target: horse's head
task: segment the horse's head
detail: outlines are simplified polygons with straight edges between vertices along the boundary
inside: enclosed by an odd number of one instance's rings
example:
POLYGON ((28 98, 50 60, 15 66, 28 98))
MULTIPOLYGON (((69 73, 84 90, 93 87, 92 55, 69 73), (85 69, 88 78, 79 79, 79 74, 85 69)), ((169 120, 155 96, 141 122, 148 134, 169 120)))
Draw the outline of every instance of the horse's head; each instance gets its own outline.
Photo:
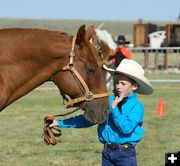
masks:
POLYGON ((80 106, 85 112, 85 118, 89 121, 93 123, 100 123, 104 122, 109 112, 108 95, 105 84, 103 80, 101 68, 98 62, 97 58, 96 51, 92 44, 87 40, 85 27, 84 25, 79 28, 76 38, 73 38, 72 49, 70 53, 69 64, 63 68, 60 72, 56 74, 53 80, 60 90, 62 94, 69 95, 72 100, 68 101, 67 104, 69 106, 80 106))

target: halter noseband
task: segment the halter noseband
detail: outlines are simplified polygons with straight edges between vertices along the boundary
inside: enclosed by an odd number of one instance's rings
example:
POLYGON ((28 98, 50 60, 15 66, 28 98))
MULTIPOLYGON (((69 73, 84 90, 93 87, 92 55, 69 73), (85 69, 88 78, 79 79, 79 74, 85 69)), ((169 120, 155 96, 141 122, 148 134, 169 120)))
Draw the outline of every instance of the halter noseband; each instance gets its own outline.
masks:
POLYGON ((90 101, 96 98, 100 98, 109 96, 110 95, 106 92, 97 94, 93 94, 89 89, 88 86, 80 74, 76 69, 73 63, 73 59, 75 55, 75 50, 74 52, 75 46, 76 36, 74 36, 72 42, 72 46, 71 51, 69 55, 70 60, 69 61, 68 65, 63 67, 62 70, 64 71, 69 70, 72 74, 80 89, 84 95, 84 96, 79 97, 72 99, 68 99, 66 98, 64 93, 61 92, 61 96, 62 94, 64 101, 64 105, 65 103, 66 107, 70 107, 74 106, 74 104, 84 101, 90 101))

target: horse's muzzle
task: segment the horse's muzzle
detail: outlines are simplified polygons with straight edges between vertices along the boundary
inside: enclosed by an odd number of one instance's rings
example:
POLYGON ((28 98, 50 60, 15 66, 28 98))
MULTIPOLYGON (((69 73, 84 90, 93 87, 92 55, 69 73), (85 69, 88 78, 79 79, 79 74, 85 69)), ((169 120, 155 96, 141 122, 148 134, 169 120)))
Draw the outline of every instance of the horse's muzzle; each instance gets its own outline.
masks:
POLYGON ((101 109, 99 112, 96 108, 95 110, 89 109, 86 110, 84 115, 85 117, 85 119, 94 124, 99 124, 105 122, 106 119, 109 113, 109 106, 104 103, 104 105, 103 103, 101 109))

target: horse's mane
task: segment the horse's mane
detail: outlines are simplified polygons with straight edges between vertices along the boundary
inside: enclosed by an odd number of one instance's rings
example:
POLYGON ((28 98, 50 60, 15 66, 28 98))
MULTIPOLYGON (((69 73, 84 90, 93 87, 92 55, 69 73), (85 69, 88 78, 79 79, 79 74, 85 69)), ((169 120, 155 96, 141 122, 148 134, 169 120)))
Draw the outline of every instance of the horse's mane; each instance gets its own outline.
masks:
POLYGON ((38 33, 41 32, 45 33, 49 32, 50 33, 54 33, 55 31, 59 33, 57 34, 65 35, 69 35, 67 33, 60 31, 58 31, 54 30, 54 31, 49 29, 45 29, 33 28, 2 28, 4 29, 0 29, 0 31, 3 31, 1 32, 6 31, 10 32, 13 31, 17 31, 18 33, 18 31, 22 33, 24 30, 25 33, 29 31, 32 31, 30 32, 35 31, 33 32, 37 31, 38 33))
POLYGON ((117 45, 114 40, 111 34, 105 30, 97 29, 95 29, 97 37, 109 46, 109 48, 113 49, 113 50, 117 48, 117 45))

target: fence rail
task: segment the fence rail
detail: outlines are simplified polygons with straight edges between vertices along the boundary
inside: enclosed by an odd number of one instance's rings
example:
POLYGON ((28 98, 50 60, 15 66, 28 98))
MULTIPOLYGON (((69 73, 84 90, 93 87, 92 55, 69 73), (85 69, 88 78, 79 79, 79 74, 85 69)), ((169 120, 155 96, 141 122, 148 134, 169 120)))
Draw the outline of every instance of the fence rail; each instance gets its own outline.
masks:
POLYGON ((161 69, 162 70, 166 70, 170 68, 175 68, 179 70, 180 68, 180 47, 163 47, 159 48, 141 47, 136 47, 134 48, 129 48, 133 55, 133 58, 138 61, 141 61, 142 65, 144 66, 145 70, 151 70, 149 69, 157 70, 161 69))

